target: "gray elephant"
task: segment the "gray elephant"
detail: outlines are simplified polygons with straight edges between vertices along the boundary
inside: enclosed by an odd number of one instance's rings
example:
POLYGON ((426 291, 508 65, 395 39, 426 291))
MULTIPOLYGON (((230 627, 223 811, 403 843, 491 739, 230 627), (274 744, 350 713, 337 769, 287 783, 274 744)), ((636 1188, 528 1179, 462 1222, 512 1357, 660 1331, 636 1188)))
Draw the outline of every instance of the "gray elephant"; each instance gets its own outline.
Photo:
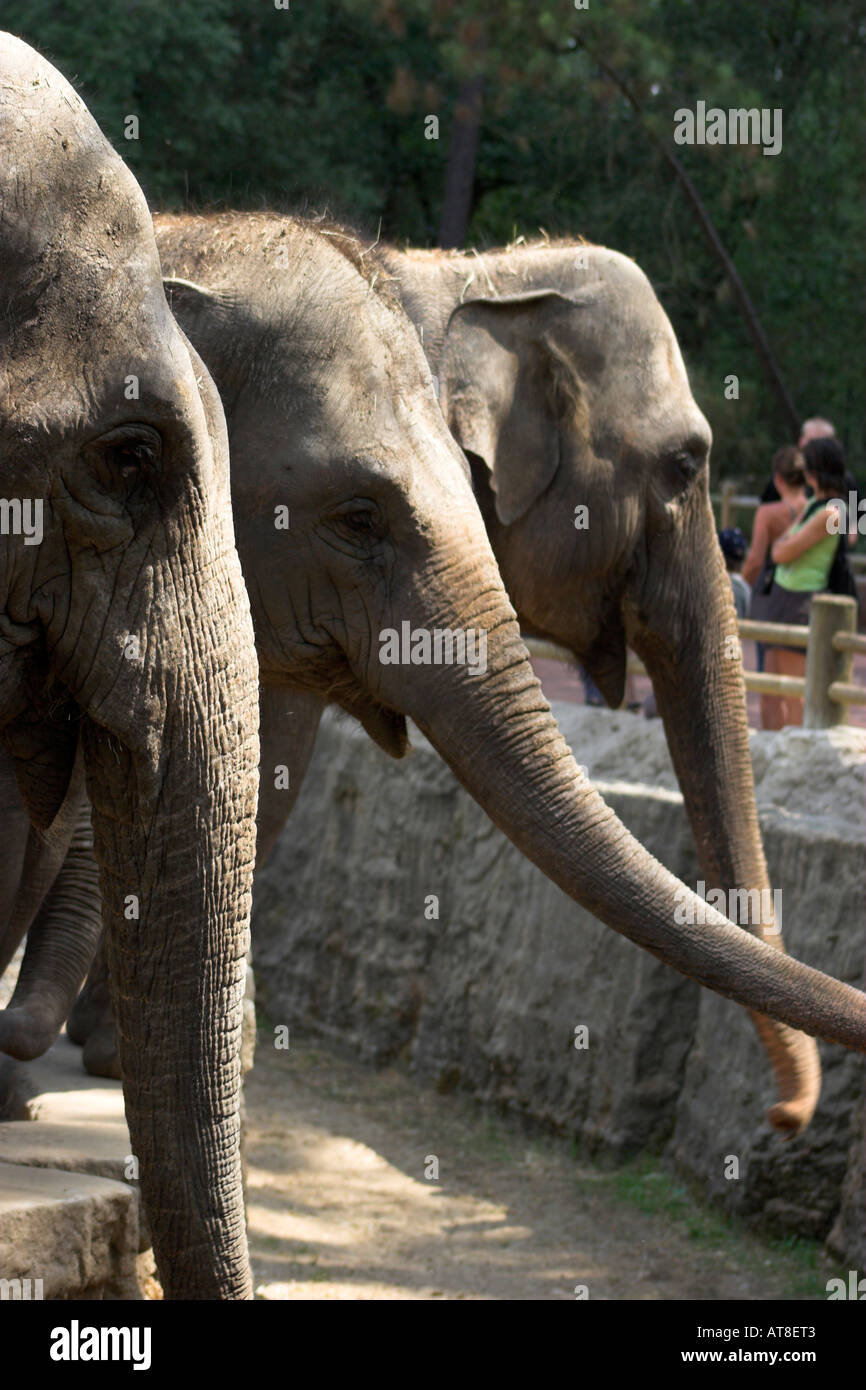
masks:
MULTIPOLYGON (((627 643, 647 665, 697 848, 703 879, 727 895, 737 889, 770 890, 756 811, 736 618, 708 497, 710 429, 693 403, 675 334, 646 277, 632 260, 601 246, 548 242, 482 254, 377 250, 380 263, 416 325, 438 386, 446 421, 471 462, 474 489, 507 591, 524 629, 570 649, 613 707, 623 699, 627 643)), ((753 1022, 773 1064, 780 1098, 769 1119, 783 1131, 797 1132, 810 1121, 820 1090, 820 1063, 814 1041, 753 1013, 753 1022)), ((784 949, 771 912, 748 927, 773 946, 784 949)), ((774 899, 765 891, 760 896, 765 912, 774 899)))
MULTIPOLYGON (((211 369, 225 404, 232 450, 232 491, 240 555, 252 603, 261 676, 262 756, 260 859, 285 819, 303 772, 303 732, 313 735, 322 703, 331 701, 358 718, 384 750, 398 757, 406 750, 405 715, 411 716, 495 823, 551 878, 602 920, 695 980, 784 1023, 857 1048, 866 1046, 866 996, 802 966, 711 912, 698 933, 677 925, 677 904, 698 901, 632 838, 582 775, 563 741, 533 672, 474 497, 465 460, 446 429, 417 337, 370 260, 340 231, 270 215, 223 214, 207 218, 157 217, 157 236, 174 310, 211 369), (422 639, 438 633, 484 633, 485 663, 436 661, 422 639)), ((624 448, 639 449, 642 428, 701 452, 695 501, 682 462, 650 488, 653 530, 675 529, 681 508, 705 506, 707 427, 691 397, 667 320, 656 320, 658 356, 671 371, 645 377, 644 413, 624 448)), ((736 669, 731 690, 742 698, 742 675, 736 669)))
POLYGON ((79 900, 95 892, 87 823, 81 814, 83 782, 89 795, 130 1134, 166 1297, 229 1298, 250 1296, 239 1152, 240 1017, 253 862, 257 769, 257 670, 249 606, 233 541, 224 417, 213 383, 167 309, 150 215, 137 184, 63 76, 23 42, 4 34, 0 38, 0 234, 4 300, 0 331, 0 485, 4 504, 0 554, 0 784, 20 818, 7 849, 22 856, 1 894, 0 966, 5 966, 27 925, 31 927, 19 991, 0 1025, 0 1044, 24 1056, 40 1048, 91 947, 93 920, 79 900), (21 901, 40 874, 46 894, 37 903, 21 901))

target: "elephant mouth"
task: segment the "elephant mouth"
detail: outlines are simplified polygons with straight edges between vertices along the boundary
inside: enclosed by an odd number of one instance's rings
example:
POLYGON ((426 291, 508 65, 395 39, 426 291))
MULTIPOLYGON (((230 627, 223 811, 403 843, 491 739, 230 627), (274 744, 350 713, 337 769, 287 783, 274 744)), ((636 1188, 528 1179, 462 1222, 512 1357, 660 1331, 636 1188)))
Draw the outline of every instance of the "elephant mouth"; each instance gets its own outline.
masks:
POLYGON ((606 617, 606 622, 600 627, 594 642, 579 653, 581 662, 599 689, 608 707, 615 709, 620 707, 624 698, 627 660, 626 633, 621 612, 618 607, 610 604, 606 617))
POLYGON ((359 721, 373 741, 387 754, 396 759, 403 758, 411 750, 405 716, 379 703, 366 691, 359 689, 351 692, 343 691, 335 697, 335 704, 359 721))
POLYGON ((410 749, 405 715, 378 701, 369 688, 356 674, 345 651, 335 647, 330 650, 318 669, 316 679, 307 686, 326 698, 329 703, 336 705, 359 722, 373 740, 386 754, 396 759, 404 758, 410 749))
POLYGON ((317 695, 330 705, 335 705, 358 721, 377 745, 392 758, 401 759, 411 751, 405 715, 380 702, 356 674, 345 651, 335 643, 318 651, 315 660, 305 653, 303 665, 275 666, 260 658, 260 682, 264 685, 301 690, 317 695))

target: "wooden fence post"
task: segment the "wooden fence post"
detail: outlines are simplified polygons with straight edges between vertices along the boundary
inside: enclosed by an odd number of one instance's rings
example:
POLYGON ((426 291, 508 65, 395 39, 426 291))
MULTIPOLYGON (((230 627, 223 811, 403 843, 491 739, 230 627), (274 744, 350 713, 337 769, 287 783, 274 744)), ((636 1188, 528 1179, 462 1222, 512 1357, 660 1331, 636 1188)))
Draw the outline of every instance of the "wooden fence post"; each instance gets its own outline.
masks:
POLYGON ((734 513, 733 500, 737 490, 736 483, 729 481, 723 481, 721 489, 720 516, 720 529, 725 529, 731 527, 733 523, 734 513))
POLYGON ((833 645, 833 637, 838 632, 854 633, 856 629, 857 603, 848 596, 821 593, 814 596, 811 603, 805 682, 804 727, 814 729, 828 728, 849 723, 849 705, 829 699, 828 689, 832 682, 847 682, 851 681, 853 657, 850 652, 837 652, 833 645))

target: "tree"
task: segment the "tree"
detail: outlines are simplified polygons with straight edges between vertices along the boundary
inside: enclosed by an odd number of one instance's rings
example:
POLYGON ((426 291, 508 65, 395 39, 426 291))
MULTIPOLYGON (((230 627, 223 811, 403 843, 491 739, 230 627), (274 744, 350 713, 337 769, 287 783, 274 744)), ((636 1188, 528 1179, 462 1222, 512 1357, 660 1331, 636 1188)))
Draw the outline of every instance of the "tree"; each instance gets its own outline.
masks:
POLYGON ((473 197, 476 159, 479 139, 485 75, 483 69, 486 41, 482 24, 475 22, 464 36, 465 54, 463 62, 464 70, 456 97, 440 227, 440 246, 445 247, 460 247, 465 243, 473 197))
POLYGON ((610 0, 581 12, 562 0, 334 0, 277 10, 265 0, 90 0, 4 0, 4 25, 39 47, 74 81, 156 206, 324 207, 375 235, 422 245, 459 241, 484 247, 545 231, 606 243, 634 257, 650 277, 679 337, 698 401, 713 425, 716 472, 763 473, 773 448, 790 436, 792 415, 767 388, 725 260, 710 250, 707 228, 711 224, 748 293, 796 406, 832 418, 856 467, 864 452, 862 323, 855 307, 866 272, 866 213, 861 190, 866 121, 862 92, 866 23, 845 0, 773 0, 610 0), (753 147, 672 147, 673 113, 701 99, 712 105, 783 109, 783 152, 771 159, 753 147), (723 382, 732 371, 739 377, 739 401, 725 400, 723 382), (125 140, 125 117, 139 116, 139 140, 125 140), (432 113, 441 125, 442 139, 424 137, 432 113), (689 189, 697 191, 707 224, 699 223, 689 189), (483 95, 460 85, 483 76, 483 95), (675 175, 665 148, 675 153, 682 172, 675 175), (473 37, 484 34, 483 51, 473 52, 473 37))

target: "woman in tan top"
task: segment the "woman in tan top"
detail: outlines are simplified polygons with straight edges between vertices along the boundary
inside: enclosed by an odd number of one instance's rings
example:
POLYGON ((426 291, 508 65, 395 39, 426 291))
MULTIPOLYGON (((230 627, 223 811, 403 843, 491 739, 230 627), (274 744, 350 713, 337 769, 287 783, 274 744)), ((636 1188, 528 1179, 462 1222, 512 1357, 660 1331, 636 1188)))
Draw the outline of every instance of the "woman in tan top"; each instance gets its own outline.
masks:
MULTIPOLYGON (((753 587, 768 558, 773 543, 793 524, 798 520, 806 505, 804 458, 795 446, 786 446, 776 451, 771 464, 773 480, 780 495, 780 501, 761 504, 755 514, 750 548, 741 571, 743 578, 753 587)), ((751 616, 758 617, 753 607, 751 616)))
MULTIPOLYGON (((769 613, 765 612, 769 599, 769 591, 761 593, 762 583, 758 582, 766 564, 771 563, 772 546, 801 516, 807 504, 803 454, 793 446, 786 446, 776 451, 771 462, 772 475, 781 500, 763 504, 756 510, 750 548, 740 573, 753 588, 749 616, 756 620, 769 620, 769 613)), ((777 729, 783 716, 783 701, 777 696, 761 695, 761 722, 764 729, 777 729)), ((765 644, 758 643, 758 669, 763 671, 765 663, 765 644)))

